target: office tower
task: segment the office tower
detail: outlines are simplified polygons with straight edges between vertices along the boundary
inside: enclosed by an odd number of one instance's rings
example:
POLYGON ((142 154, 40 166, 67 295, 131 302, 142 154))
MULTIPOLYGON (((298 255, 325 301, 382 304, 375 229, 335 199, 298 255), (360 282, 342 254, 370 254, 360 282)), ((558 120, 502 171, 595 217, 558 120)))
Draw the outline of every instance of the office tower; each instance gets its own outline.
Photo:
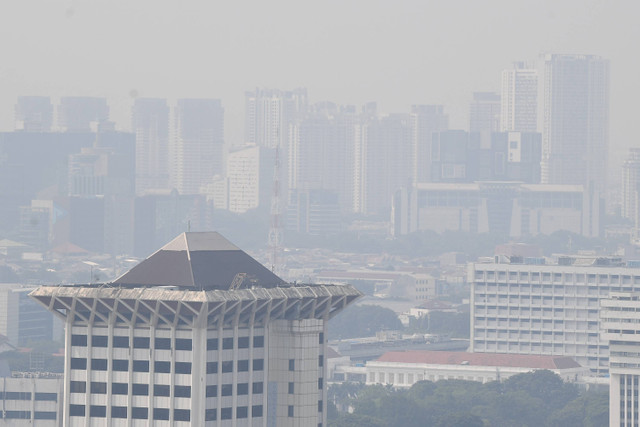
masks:
POLYGON ((501 98, 499 94, 491 92, 475 92, 473 95, 473 100, 470 105, 469 116, 469 132, 479 132, 488 133, 500 131, 501 98))
POLYGON ((224 110, 219 99, 179 99, 175 112, 175 127, 170 149, 170 171, 171 185, 182 194, 197 194, 202 186, 208 184, 215 175, 224 175, 224 156, 225 152, 224 139, 224 110))
POLYGON ((154 189, 169 189, 169 108, 165 99, 145 98, 137 98, 134 103, 132 115, 132 131, 136 136, 136 194, 142 194, 146 191, 154 189))
POLYGON ((53 315, 27 296, 36 286, 7 283, 1 283, 0 288, 0 334, 6 337, 13 346, 27 346, 35 342, 50 341, 55 340, 61 337, 60 325, 56 319, 55 326, 53 315))
POLYGON ((545 58, 544 71, 545 75, 544 100, 542 179, 544 183, 563 184, 578 184, 587 186, 590 190, 605 194, 609 135, 609 62, 601 57, 590 55, 565 55, 547 54, 545 58))
POLYGON ((640 366, 638 359, 640 352, 640 297, 639 293, 621 292, 612 292, 610 296, 600 301, 601 338, 609 343, 610 356, 609 381, 610 398, 609 403, 609 426, 633 427, 638 424, 640 418, 639 414, 640 406, 639 394, 640 366))
POLYGON ((230 151, 227 158, 228 200, 228 210, 237 213, 243 213, 249 210, 257 208, 260 203, 261 176, 260 172, 261 148, 254 145, 235 149, 230 151))
POLYGON ((303 88, 287 91, 258 88, 254 91, 245 93, 245 142, 255 144, 261 147, 273 148, 277 146, 286 149, 290 125, 294 124, 307 109, 307 91, 303 88))
POLYGON ((313 426, 326 424, 327 405, 325 373, 326 325, 328 320, 362 294, 350 285, 298 285, 285 282, 217 233, 184 233, 107 286, 72 286, 42 287, 30 294, 66 322, 65 352, 64 425, 69 427, 101 424, 113 426, 138 425, 220 425, 313 426))
POLYGON ((639 210, 640 206, 639 204, 638 190, 640 190, 640 149, 636 148, 632 148, 627 159, 622 166, 622 208, 621 215, 626 218, 632 221, 634 227, 637 228, 640 226, 639 210))
POLYGON ((293 190, 290 199, 286 214, 286 229, 294 232, 320 236, 335 235, 341 232, 341 211, 337 193, 331 191, 314 189, 316 190, 293 190))
POLYGON ((61 131, 68 132, 83 132, 96 131, 99 124, 109 121, 109 108, 105 98, 89 97, 62 97, 57 110, 58 120, 58 125, 61 131))
POLYGON ((511 69, 503 70, 502 75, 501 106, 501 131, 533 132, 537 132, 538 127, 537 123, 538 95, 538 71, 534 68, 522 62, 516 62, 511 69))
POLYGON ((544 258, 530 258, 497 256, 494 262, 481 262, 470 264, 468 279, 471 284, 471 330, 470 351, 490 353, 535 354, 571 356, 583 366, 590 368, 594 375, 607 375, 609 368, 609 342, 599 335, 602 330, 602 317, 598 316, 605 299, 615 292, 640 292, 640 269, 623 263, 620 258, 589 256, 558 256, 556 263, 546 263, 544 258))
POLYGON ((19 96, 15 108, 15 129, 20 130, 42 132, 47 132, 51 130, 53 119, 53 106, 49 97, 39 96, 19 96))
POLYGON ((61 374, 37 372, 14 372, 1 378, 0 385, 0 394, 3 398, 2 425, 16 426, 57 427, 62 426, 62 411, 63 379, 61 374))
POLYGON ((412 129, 412 175, 414 183, 425 182, 430 182, 431 176, 431 142, 433 133, 443 131, 448 129, 448 115, 445 114, 443 106, 437 105, 413 105, 410 114, 412 129))

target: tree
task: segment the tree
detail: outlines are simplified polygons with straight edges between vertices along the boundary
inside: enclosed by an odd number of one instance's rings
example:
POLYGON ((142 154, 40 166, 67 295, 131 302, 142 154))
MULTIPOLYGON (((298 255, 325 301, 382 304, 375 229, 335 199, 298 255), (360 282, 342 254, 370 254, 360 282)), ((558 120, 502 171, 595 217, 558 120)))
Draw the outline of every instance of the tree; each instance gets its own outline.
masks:
POLYGON ((402 330, 403 326, 397 316, 392 310, 376 305, 353 305, 348 307, 341 313, 329 321, 328 334, 330 339, 339 339, 374 336, 376 332, 383 330, 402 330))
POLYGON ((445 416, 438 420, 437 427, 484 427, 484 423, 481 418, 475 415, 469 413, 465 413, 461 414, 457 413, 459 414, 454 414, 445 416))

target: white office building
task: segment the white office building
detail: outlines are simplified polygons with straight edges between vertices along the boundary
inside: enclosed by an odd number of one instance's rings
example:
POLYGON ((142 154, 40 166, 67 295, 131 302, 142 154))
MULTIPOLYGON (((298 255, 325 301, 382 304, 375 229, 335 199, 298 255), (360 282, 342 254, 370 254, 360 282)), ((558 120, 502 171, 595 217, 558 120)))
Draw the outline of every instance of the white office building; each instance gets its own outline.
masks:
POLYGON ((537 132, 538 84, 538 73, 536 69, 527 65, 522 62, 516 62, 511 69, 503 70, 502 74, 501 97, 501 131, 537 132))
POLYGON ((39 373, 14 373, 12 377, 0 377, 0 426, 58 427, 62 425, 62 401, 63 379, 61 374, 39 373))
POLYGON ((640 343, 640 293, 616 293, 611 294, 610 298, 601 300, 601 338, 609 342, 610 358, 610 426, 632 427, 638 425, 640 421, 639 415, 640 343))
POLYGON ((239 213, 243 213, 249 210, 257 208, 260 202, 260 148, 256 145, 250 145, 230 151, 227 158, 228 198, 228 209, 232 212, 239 213))
POLYGON ((594 375, 607 375, 609 368, 609 346, 607 341, 600 336, 600 302, 615 292, 640 292, 640 268, 631 268, 624 265, 619 258, 601 257, 568 257, 559 257, 555 264, 546 264, 544 258, 498 257, 488 262, 477 262, 469 265, 468 280, 471 285, 471 327, 470 352, 572 356, 580 365, 590 368, 594 375))
POLYGON ((64 397, 64 426, 148 426, 322 426, 326 419, 325 352, 326 321, 362 294, 351 286, 287 284, 244 252, 216 233, 184 233, 113 282, 94 286, 41 287, 30 295, 66 321, 64 397))

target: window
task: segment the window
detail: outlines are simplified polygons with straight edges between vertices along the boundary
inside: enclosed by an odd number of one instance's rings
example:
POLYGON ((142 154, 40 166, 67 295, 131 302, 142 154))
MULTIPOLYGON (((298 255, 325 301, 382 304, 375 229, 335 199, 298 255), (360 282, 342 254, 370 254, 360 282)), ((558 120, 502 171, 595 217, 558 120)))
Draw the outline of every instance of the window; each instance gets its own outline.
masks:
POLYGON ((236 363, 238 363, 238 372, 244 372, 248 371, 249 367, 249 360, 240 360, 236 363))
POLYGON ((69 415, 72 416, 80 416, 84 417, 85 415, 85 406, 83 405, 79 405, 71 404, 69 407, 69 415))
POLYGON ((175 343, 175 349, 178 350, 182 350, 191 351, 192 349, 192 340, 190 339, 182 339, 176 338, 175 343))
POLYGON ((174 386, 174 397, 183 397, 187 398, 191 397, 191 387, 189 386, 174 386))
POLYGON ((218 339, 216 338, 211 338, 207 339, 207 350, 218 350, 218 339))
POLYGON ((324 333, 320 332, 322 333, 319 333, 319 344, 324 344, 324 333))
POLYGON ((253 359, 253 370, 256 371, 262 371, 264 368, 264 359, 253 359))
POLYGON ((116 348, 128 348, 129 346, 129 337, 125 336, 114 336, 113 339, 113 347, 116 348))
POLYGON ((206 367, 206 373, 209 374, 216 374, 218 370, 218 363, 216 362, 207 362, 206 367))
POLYGON ((133 385, 132 383, 132 395, 143 396, 147 396, 149 393, 149 385, 147 384, 138 384, 134 383, 133 385))
POLYGON ((149 361, 143 360, 134 360, 133 363, 133 371, 136 372, 149 372, 149 361))
POLYGON ((323 364, 324 360, 323 355, 319 355, 318 364, 319 367, 323 367, 323 364))
POLYGON ((175 362, 174 367, 175 373, 178 374, 191 374, 191 370, 192 364, 189 362, 175 362))
POLYGON ((293 382, 289 382, 288 385, 288 394, 294 394, 294 384, 293 382))
POLYGON ((248 393, 248 383, 239 383, 237 386, 237 395, 247 395, 248 393))
POLYGON ((112 370, 115 371, 128 371, 128 360, 122 360, 114 359, 112 362, 112 370))
POLYGON ((241 418, 247 418, 248 416, 248 407, 246 406, 238 406, 236 412, 236 418, 240 419, 241 418))
POLYGON ((295 359, 289 359, 288 367, 289 371, 294 371, 295 369, 295 359))
POLYGON ((206 397, 217 397, 217 385, 209 385, 207 386, 206 387, 206 397))
POLYGON ((262 405, 253 405, 252 408, 252 417, 262 417, 263 413, 263 410, 262 405))
POLYGON ((34 419, 52 420, 56 420, 57 416, 56 412, 42 412, 36 411, 34 414, 34 419))
POLYGON ((170 350, 171 348, 171 342, 170 338, 155 338, 154 345, 155 345, 155 349, 163 349, 170 350))
POLYGON ((57 393, 44 393, 36 392, 35 395, 35 400, 38 401, 52 401, 57 402, 57 393))
POLYGON ((233 341, 234 341, 233 337, 228 337, 230 338, 223 338, 223 349, 233 349, 233 341))
POLYGON ((245 348, 249 348, 249 337, 239 337, 238 340, 238 348, 241 349, 245 348))
POLYGON ((86 393, 86 382, 82 381, 71 381, 70 384, 70 393, 86 393))
POLYGON ((131 412, 131 417, 134 419, 148 419, 148 408, 142 407, 132 407, 131 412))
POLYGON ((226 373, 233 372, 233 361, 223 361, 222 364, 222 373, 226 373))
POLYGON ((4 396, 5 400, 31 400, 31 392, 6 392, 4 396))
POLYGON ((94 370, 106 371, 107 369, 107 359, 91 359, 91 369, 94 370))
POLYGON ((91 341, 93 347, 108 347, 108 338, 107 336, 103 336, 93 335, 91 341))
POLYGON ((153 411, 153 419, 156 420, 169 420, 169 409, 165 408, 154 408, 153 411))
POLYGON ((114 418, 127 418, 127 407, 123 406, 112 406, 111 409, 111 417, 114 418))
POLYGON ((322 389, 323 387, 323 378, 321 377, 319 378, 318 379, 318 389, 322 389))
POLYGON ((71 358, 71 360, 70 365, 71 369, 86 370, 87 366, 87 359, 85 358, 71 358))
POLYGON ((91 382, 90 385, 90 389, 92 394, 106 394, 107 392, 107 386, 106 382, 91 382))
POLYGON ((87 345, 87 336, 85 335, 72 335, 71 340, 71 345, 73 346, 86 347, 87 345))
POLYGON ((133 340, 133 344, 134 348, 138 348, 147 349, 150 347, 150 338, 146 337, 134 337, 133 340))
POLYGON ((217 418, 217 409, 207 409, 205 412, 205 421, 215 421, 217 418))
POLYGON ((223 384, 221 388, 221 396, 231 396, 233 391, 233 385, 231 384, 223 384))
POLYGON ((263 383, 261 382, 254 382, 252 386, 252 393, 255 394, 262 394, 263 392, 263 383))
POLYGON ((153 390, 154 396, 166 396, 166 397, 170 396, 170 386, 168 385, 155 384, 153 390))
POLYGON ((288 408, 288 417, 293 417, 294 415, 294 407, 293 405, 289 405, 288 408))
POLYGON ((158 373, 170 373, 170 369, 171 367, 170 362, 160 361, 155 361, 154 364, 154 371, 158 373))
POLYGON ((5 418, 10 419, 30 419, 31 413, 30 411, 6 411, 5 414, 6 412, 5 418))
POLYGON ((90 417, 94 417, 105 418, 106 416, 106 406, 91 405, 90 408, 90 417))
POLYGON ((231 407, 221 408, 221 418, 222 420, 231 419, 232 417, 232 409, 231 407))
POLYGON ((320 400, 318 402, 318 412, 322 412, 323 410, 323 402, 324 401, 320 400))
POLYGON ((127 395, 128 393, 128 384, 126 383, 112 383, 112 394, 115 395, 127 395))
POLYGON ((177 421, 190 421, 190 410, 182 409, 174 409, 174 420, 177 421))
POLYGON ((264 336, 254 336, 253 339, 253 347, 256 348, 263 348, 264 346, 264 336))

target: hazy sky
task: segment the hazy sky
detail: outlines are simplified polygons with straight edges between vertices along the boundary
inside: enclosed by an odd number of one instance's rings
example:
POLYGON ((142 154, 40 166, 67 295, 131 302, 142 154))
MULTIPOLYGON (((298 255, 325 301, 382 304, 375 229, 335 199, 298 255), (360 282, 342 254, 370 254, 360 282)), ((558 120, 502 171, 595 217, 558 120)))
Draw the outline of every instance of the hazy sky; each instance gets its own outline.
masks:
POLYGON ((109 97, 113 118, 121 128, 128 128, 132 90, 141 96, 221 98, 227 113, 228 138, 235 142, 242 137, 243 92, 256 86, 288 89, 301 86, 308 87, 310 99, 358 104, 375 99, 381 112, 406 112, 411 104, 440 103, 447 106, 452 126, 466 128, 468 103, 474 90, 499 90, 500 72, 514 60, 533 60, 542 52, 599 54, 611 59, 611 145, 640 145, 640 139, 634 128, 638 114, 640 56, 638 52, 640 1, 552 0, 518 1, 510 0, 456 1, 294 0, 232 1, 216 0, 0 0, 0 128, 12 128, 13 108, 17 95, 84 95, 109 97))

